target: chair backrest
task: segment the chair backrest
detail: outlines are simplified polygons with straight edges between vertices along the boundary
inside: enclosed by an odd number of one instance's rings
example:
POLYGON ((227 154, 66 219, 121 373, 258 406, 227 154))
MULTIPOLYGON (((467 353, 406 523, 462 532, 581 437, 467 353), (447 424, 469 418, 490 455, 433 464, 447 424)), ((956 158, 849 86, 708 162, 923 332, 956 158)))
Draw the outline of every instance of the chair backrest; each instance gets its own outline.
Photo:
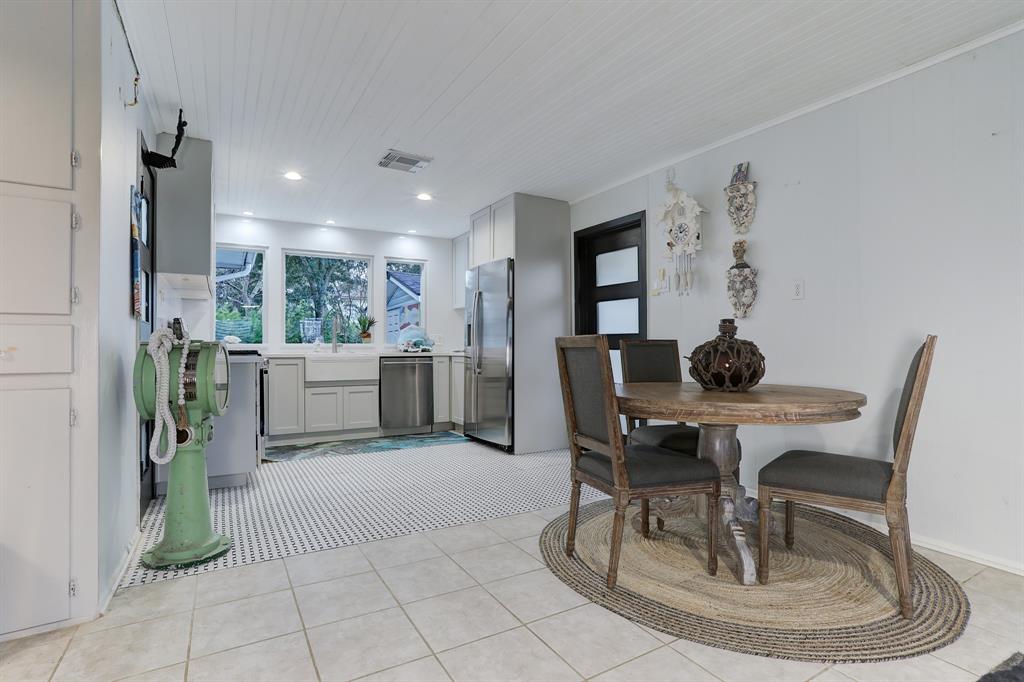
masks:
POLYGON ((890 486, 888 497, 905 497, 905 478, 909 465, 910 455, 932 362, 937 336, 929 334, 916 352, 910 364, 897 410, 893 435, 894 453, 893 480, 890 486))
POLYGON ((642 382, 682 382, 680 357, 677 340, 621 340, 620 345, 623 379, 625 383, 642 382))
POLYGON ((619 420, 618 405, 612 373, 607 337, 600 335, 587 335, 556 338, 556 351, 568 434, 574 465, 579 459, 581 448, 602 453, 611 459, 615 486, 628 487, 624 463, 623 439, 619 420))

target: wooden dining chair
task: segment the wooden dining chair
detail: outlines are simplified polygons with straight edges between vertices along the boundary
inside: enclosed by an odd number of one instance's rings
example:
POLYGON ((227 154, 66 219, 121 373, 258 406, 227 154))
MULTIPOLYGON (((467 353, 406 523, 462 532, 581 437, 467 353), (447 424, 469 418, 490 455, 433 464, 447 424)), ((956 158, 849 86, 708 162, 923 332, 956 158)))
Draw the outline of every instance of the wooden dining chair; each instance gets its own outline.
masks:
POLYGON ((913 357, 898 405, 893 436, 894 462, 820 452, 797 450, 786 452, 761 469, 759 476, 760 533, 759 582, 766 584, 769 578, 769 520, 773 498, 785 500, 785 545, 791 549, 794 543, 794 503, 799 502, 885 515, 888 526, 902 617, 909 619, 913 616, 912 591, 912 547, 906 503, 907 475, 912 446, 933 357, 937 336, 929 335, 913 357))
MULTIPOLYGON (((679 382, 683 380, 678 342, 674 339, 659 340, 621 340, 619 348, 622 367, 622 377, 624 383, 657 382, 679 382)), ((682 454, 696 457, 699 443, 699 428, 685 423, 648 425, 645 420, 626 416, 627 438, 630 444, 660 447, 682 454)), ((649 501, 645 498, 642 502, 643 528, 645 535, 648 531, 649 501)), ((657 525, 660 531, 664 529, 664 520, 658 516, 657 525)), ((738 482, 740 471, 738 463, 733 475, 738 482)))
POLYGON ((698 494, 707 495, 708 573, 714 575, 717 571, 717 509, 720 490, 719 474, 716 466, 708 460, 680 456, 664 449, 645 445, 626 445, 620 427, 618 405, 611 368, 608 342, 605 336, 592 335, 556 338, 556 350, 571 457, 571 494, 565 554, 572 557, 582 484, 586 484, 611 496, 615 506, 607 580, 608 589, 613 589, 616 584, 626 508, 632 500, 652 497, 698 494))

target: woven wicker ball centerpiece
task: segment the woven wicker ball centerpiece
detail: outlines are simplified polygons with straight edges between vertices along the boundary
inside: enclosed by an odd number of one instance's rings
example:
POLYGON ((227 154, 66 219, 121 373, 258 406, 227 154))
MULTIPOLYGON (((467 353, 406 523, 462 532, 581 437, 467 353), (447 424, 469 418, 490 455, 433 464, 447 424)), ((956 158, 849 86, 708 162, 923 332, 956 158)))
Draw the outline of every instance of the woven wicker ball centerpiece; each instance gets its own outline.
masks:
POLYGON ((688 374, 706 390, 732 392, 745 392, 759 383, 765 372, 765 359, 756 344, 751 341, 736 338, 737 327, 734 320, 729 318, 720 320, 718 336, 696 347, 688 358, 691 364, 688 374))

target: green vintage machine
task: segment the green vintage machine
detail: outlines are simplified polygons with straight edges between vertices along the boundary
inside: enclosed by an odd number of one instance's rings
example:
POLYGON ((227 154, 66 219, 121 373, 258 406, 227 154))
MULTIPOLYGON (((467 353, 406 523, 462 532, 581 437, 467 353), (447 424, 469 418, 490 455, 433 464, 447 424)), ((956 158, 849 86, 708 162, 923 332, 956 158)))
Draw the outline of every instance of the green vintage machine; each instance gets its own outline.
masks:
POLYGON ((205 452, 205 445, 213 439, 212 416, 223 415, 228 406, 229 384, 229 366, 227 352, 219 342, 192 341, 177 317, 169 328, 156 330, 148 343, 142 344, 137 354, 134 369, 134 397, 137 410, 144 419, 156 419, 156 427, 150 447, 150 457, 155 463, 170 464, 163 537, 157 545, 143 554, 141 563, 152 569, 178 568, 198 564, 217 558, 228 551, 232 540, 227 536, 215 533, 212 529, 205 452))

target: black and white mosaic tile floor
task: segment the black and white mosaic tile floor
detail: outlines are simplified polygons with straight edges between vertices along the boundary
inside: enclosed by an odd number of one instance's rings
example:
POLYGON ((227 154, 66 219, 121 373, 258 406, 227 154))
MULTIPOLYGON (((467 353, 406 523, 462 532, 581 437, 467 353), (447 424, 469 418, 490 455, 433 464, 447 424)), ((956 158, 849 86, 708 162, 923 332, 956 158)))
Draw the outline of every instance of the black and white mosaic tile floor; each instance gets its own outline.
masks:
MULTIPOLYGON (((141 553, 159 541, 163 526, 164 498, 154 500, 142 521, 142 538, 135 548, 121 586, 131 586, 290 556, 532 511, 569 502, 569 451, 563 450, 524 455, 510 455, 473 442, 338 456, 319 456, 292 462, 266 463, 243 486, 210 491, 214 530, 232 536, 232 549, 218 560, 199 566, 173 571, 148 570, 140 564, 141 553)), ((599 499, 604 495, 583 486, 583 502, 599 499)))

